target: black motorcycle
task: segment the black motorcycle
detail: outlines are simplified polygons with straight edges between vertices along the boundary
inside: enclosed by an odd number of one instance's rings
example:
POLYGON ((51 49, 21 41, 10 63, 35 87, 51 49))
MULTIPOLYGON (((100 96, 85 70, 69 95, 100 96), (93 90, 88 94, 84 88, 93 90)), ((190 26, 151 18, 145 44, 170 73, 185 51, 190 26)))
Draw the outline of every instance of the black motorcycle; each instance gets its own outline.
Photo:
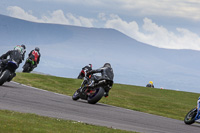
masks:
POLYGON ((14 78, 12 77, 15 77, 16 76, 15 71, 18 67, 19 66, 18 63, 13 60, 9 60, 4 67, 1 68, 0 73, 0 85, 3 85, 6 81, 9 82, 14 78))
POLYGON ((34 60, 35 59, 34 55, 31 55, 31 56, 27 58, 25 63, 23 67, 22 66, 23 70, 22 72, 29 72, 27 73, 31 72, 34 68, 33 67, 35 63, 34 60))
POLYGON ((97 86, 93 87, 90 85, 94 84, 95 81, 98 80, 98 76, 92 74, 88 77, 89 76, 85 76, 80 88, 73 94, 72 99, 74 100, 78 100, 79 98, 85 100, 89 101, 88 102, 88 103, 93 104, 97 103, 104 95, 105 91, 109 91, 111 89, 112 85, 112 83, 110 83, 105 80, 103 80, 99 81, 97 86))
POLYGON ((85 71, 83 69, 79 74, 77 78, 78 79, 83 79, 85 76, 85 71))

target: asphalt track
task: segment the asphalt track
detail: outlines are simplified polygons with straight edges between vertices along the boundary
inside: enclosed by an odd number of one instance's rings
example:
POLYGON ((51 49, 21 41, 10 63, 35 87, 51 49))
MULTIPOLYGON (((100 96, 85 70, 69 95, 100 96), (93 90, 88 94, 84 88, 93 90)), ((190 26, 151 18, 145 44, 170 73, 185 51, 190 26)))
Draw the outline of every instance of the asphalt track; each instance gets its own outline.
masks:
POLYGON ((31 87, 26 86, 11 82, 12 83, 6 83, 2 86, 0 86, 0 109, 12 110, 14 111, 30 113, 34 113, 39 115, 46 116, 71 120, 79 121, 91 124, 105 126, 120 129, 140 132, 151 133, 194 133, 200 131, 200 124, 185 125, 183 121, 176 120, 159 116, 144 113, 130 110, 112 106, 103 104, 97 104, 93 105, 89 104, 85 101, 80 100, 78 101, 73 101, 70 96, 63 95, 31 87))

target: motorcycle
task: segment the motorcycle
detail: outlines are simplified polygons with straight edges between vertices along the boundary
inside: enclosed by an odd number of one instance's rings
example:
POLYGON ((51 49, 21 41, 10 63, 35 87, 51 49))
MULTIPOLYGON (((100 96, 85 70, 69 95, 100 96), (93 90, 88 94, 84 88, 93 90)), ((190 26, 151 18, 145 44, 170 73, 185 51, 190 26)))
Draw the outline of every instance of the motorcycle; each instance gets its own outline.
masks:
POLYGON ((92 67, 90 66, 86 66, 83 68, 82 69, 77 78, 78 79, 83 79, 85 77, 87 72, 92 70, 92 67))
POLYGON ((85 73, 83 69, 79 74, 77 78, 78 79, 83 79, 85 77, 85 73))
POLYGON ((197 122, 198 119, 199 121, 200 117, 200 109, 199 111, 200 107, 200 104, 197 105, 199 106, 194 108, 188 112, 184 119, 184 123, 189 125, 194 123, 197 122))
POLYGON ((105 91, 109 91, 111 89, 112 85, 112 83, 108 83, 106 82, 108 81, 104 80, 99 81, 98 86, 91 87, 92 84, 94 84, 94 79, 98 79, 98 76, 91 74, 93 75, 87 76, 85 76, 80 88, 77 90, 75 92, 72 97, 72 99, 76 101, 76 100, 81 99, 86 100, 89 102, 87 103, 93 104, 97 103, 104 95, 105 91))
POLYGON ((31 55, 31 56, 27 58, 25 63, 23 67, 23 71, 21 72, 28 72, 28 73, 32 71, 34 68, 33 67, 35 63, 34 60, 35 59, 34 55, 31 55))
POLYGON ((1 67, 0 74, 0 85, 3 85, 6 81, 9 82, 14 78, 12 77, 15 77, 16 76, 15 71, 18 67, 19 66, 18 63, 13 60, 8 60, 8 61, 4 67, 2 69, 1 67))

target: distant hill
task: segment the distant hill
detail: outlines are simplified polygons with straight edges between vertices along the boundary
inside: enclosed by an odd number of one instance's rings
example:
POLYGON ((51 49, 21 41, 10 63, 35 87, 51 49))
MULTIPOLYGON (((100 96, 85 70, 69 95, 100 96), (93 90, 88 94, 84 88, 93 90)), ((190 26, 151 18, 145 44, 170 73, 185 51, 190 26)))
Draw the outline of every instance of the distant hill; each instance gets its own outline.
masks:
MULTIPOLYGON (((110 62, 114 70, 115 75, 114 80, 116 83, 120 83, 144 86, 152 79, 156 88, 162 87, 170 89, 176 89, 184 91, 200 92, 198 85, 200 75, 199 66, 200 52, 192 50, 175 50, 158 48, 137 41, 113 29, 93 28, 89 28, 66 25, 35 23, 5 16, 0 15, 0 34, 1 38, 0 43, 1 46, 0 53, 3 53, 12 48, 18 44, 25 44, 27 47, 27 53, 36 46, 40 47, 42 56, 41 57, 41 62, 35 70, 36 71, 53 75, 65 77, 76 78, 82 67, 92 62, 94 69, 101 67, 106 62, 110 62)), ((21 70, 21 64, 19 70, 21 70)))

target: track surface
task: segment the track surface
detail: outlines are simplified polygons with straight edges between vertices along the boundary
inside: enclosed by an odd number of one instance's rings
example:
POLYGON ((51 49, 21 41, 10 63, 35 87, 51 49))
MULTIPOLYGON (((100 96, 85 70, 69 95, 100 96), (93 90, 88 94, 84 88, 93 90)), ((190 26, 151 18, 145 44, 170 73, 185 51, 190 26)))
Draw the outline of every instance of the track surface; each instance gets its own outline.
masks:
POLYGON ((86 123, 104 126, 120 129, 140 132, 151 133, 185 133, 200 132, 200 125, 198 124, 189 125, 185 125, 183 121, 176 120, 159 116, 148 114, 130 110, 112 106, 101 104, 92 105, 87 103, 88 102, 80 100, 78 101, 73 101, 70 96, 62 95, 30 87, 11 82, 12 83, 7 83, 0 87, 0 109, 12 110, 21 112, 34 113, 39 115, 59 118, 71 120, 81 121, 86 123))

